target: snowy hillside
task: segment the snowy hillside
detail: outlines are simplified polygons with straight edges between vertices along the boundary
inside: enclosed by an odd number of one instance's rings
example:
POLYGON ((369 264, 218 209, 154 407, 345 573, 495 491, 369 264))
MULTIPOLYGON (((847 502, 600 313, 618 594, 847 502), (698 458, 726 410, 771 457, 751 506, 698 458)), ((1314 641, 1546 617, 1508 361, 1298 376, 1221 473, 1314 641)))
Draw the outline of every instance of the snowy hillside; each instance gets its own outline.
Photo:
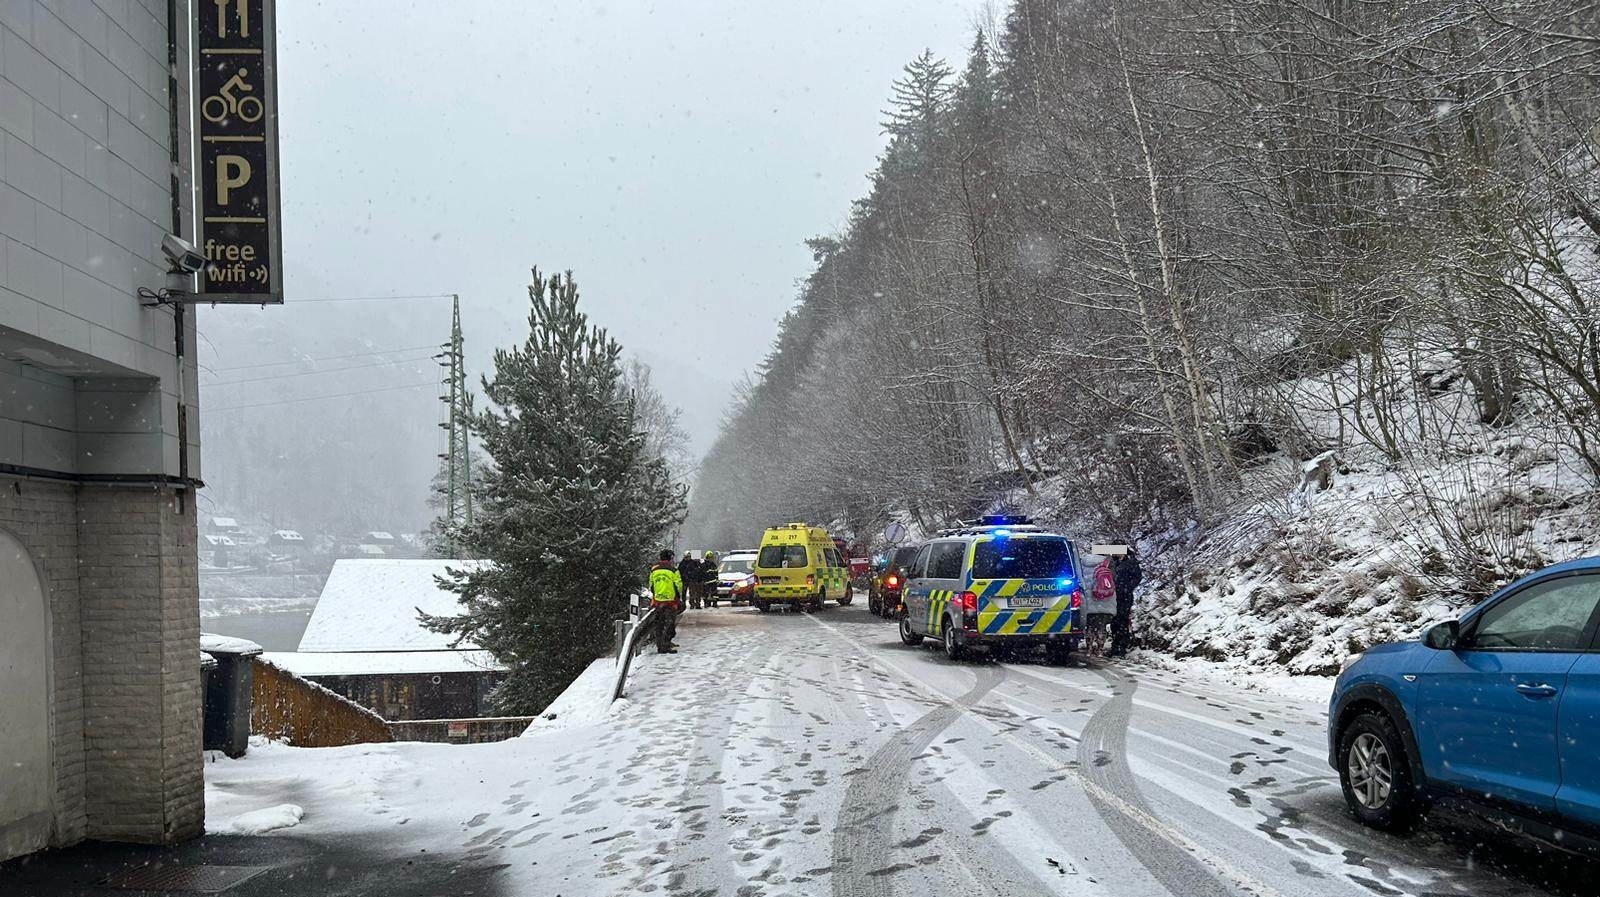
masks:
MULTIPOLYGON (((1315 465, 1276 453, 1243 472, 1239 501, 1197 541, 1169 528, 1149 538, 1147 552, 1155 561, 1141 605, 1146 642, 1173 654, 1301 673, 1335 673, 1343 657, 1378 642, 1413 636, 1428 623, 1456 615, 1502 584, 1541 566, 1597 552, 1600 538, 1594 531, 1595 498, 1589 472, 1560 439, 1560 423, 1535 408, 1506 427, 1487 427, 1472 417, 1459 372, 1438 365, 1401 374, 1428 385, 1409 409, 1414 431, 1405 438, 1419 448, 1397 461, 1369 442, 1329 453, 1325 489, 1306 470, 1315 465)), ((1342 418, 1318 411, 1317 392, 1328 395, 1324 388, 1296 382, 1316 429, 1333 443, 1342 418)), ((1335 394, 1352 377, 1349 366, 1332 379, 1335 394)))

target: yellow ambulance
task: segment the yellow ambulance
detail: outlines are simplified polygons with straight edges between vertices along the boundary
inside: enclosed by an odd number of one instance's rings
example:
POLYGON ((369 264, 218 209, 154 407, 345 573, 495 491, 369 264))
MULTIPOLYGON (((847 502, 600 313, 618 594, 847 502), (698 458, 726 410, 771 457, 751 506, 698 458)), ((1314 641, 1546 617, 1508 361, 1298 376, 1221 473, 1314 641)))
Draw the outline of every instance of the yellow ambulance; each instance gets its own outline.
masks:
POLYGON ((793 610, 818 610, 829 598, 843 605, 849 604, 852 597, 847 561, 840 554, 826 529, 802 523, 791 523, 784 526, 769 528, 763 534, 753 569, 756 581, 752 603, 762 613, 768 612, 774 604, 786 604, 793 610))

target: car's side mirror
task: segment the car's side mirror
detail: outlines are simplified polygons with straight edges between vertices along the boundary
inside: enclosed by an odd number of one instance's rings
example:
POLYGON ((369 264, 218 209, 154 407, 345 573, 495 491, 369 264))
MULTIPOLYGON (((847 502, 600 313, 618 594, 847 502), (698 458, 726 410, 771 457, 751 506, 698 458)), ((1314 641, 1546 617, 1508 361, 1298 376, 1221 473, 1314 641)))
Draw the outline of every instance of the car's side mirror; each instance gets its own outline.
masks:
POLYGON ((1427 647, 1437 650, 1453 650, 1457 645, 1460 633, 1460 623, 1456 620, 1448 620, 1433 625, 1424 630, 1422 640, 1427 647))

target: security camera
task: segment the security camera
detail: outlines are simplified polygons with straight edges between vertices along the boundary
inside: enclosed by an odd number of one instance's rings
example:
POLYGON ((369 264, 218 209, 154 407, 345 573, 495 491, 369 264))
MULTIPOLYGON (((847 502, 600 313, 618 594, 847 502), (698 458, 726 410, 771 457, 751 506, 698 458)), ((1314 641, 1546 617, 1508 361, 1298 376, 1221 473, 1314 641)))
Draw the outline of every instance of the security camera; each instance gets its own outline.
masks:
POLYGON ((205 267, 207 260, 196 246, 175 235, 168 234, 163 237, 161 249, 173 267, 173 273, 194 273, 205 267))

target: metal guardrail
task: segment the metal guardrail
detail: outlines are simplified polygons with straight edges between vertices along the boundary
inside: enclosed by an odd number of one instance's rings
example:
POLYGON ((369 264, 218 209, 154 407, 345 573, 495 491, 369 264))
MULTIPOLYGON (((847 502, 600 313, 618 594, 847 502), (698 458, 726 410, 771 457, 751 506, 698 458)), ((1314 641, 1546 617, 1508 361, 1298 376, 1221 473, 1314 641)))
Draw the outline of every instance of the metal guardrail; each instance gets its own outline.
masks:
POLYGON ((642 633, 649 631, 657 616, 657 611, 653 607, 632 623, 624 638, 618 656, 618 667, 610 701, 614 701, 622 696, 632 659, 639 649, 638 640, 642 633))

